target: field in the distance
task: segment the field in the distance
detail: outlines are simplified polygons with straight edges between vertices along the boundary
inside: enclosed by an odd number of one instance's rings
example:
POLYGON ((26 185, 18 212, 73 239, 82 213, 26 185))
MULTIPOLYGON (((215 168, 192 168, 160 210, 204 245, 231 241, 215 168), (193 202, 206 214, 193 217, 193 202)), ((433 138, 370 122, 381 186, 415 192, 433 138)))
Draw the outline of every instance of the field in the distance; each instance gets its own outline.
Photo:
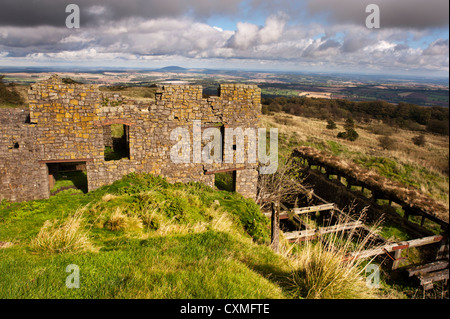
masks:
MULTIPOLYGON (((449 93, 448 78, 429 79, 417 77, 408 78, 373 75, 339 74, 326 74, 263 72, 236 70, 187 69, 178 67, 171 67, 154 70, 133 70, 86 71, 75 72, 68 70, 61 70, 57 72, 61 77, 67 77, 83 83, 106 85, 125 85, 129 86, 148 85, 153 83, 168 84, 189 84, 202 85, 206 94, 215 94, 220 83, 245 83, 258 85, 262 90, 263 97, 286 96, 298 96, 312 91, 316 96, 346 99, 354 101, 367 101, 382 100, 392 103, 404 102, 425 106, 438 106, 449 107, 449 93)), ((5 81, 28 85, 37 81, 48 78, 54 73, 47 70, 37 70, 33 72, 26 72, 22 70, 4 72, 0 70, 0 74, 5 74, 5 81)))

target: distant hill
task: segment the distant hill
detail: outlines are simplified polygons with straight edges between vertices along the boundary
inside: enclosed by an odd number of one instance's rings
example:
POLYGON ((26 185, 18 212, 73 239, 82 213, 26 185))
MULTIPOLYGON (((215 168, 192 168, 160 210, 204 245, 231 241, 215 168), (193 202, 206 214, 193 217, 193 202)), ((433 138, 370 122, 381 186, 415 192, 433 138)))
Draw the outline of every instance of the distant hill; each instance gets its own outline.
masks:
POLYGON ((176 66, 166 66, 168 67, 159 68, 161 69, 156 69, 155 71, 172 72, 186 72, 189 70, 187 69, 182 67, 176 66))

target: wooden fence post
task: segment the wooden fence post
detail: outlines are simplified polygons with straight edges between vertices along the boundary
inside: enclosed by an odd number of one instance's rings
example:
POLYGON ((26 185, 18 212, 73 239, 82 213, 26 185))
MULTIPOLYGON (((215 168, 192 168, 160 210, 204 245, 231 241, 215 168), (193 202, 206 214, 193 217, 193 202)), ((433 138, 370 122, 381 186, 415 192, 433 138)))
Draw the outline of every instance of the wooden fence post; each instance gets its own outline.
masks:
POLYGON ((280 205, 277 201, 276 203, 272 202, 272 206, 271 225, 271 245, 272 249, 276 252, 278 252, 279 248, 279 232, 280 228, 279 226, 280 222, 279 213, 279 209, 280 205))
POLYGON ((449 258, 449 243, 448 236, 446 235, 441 242, 438 250, 436 256, 436 260, 447 259, 449 258))
POLYGON ((402 249, 399 249, 394 251, 394 259, 392 263, 392 270, 396 270, 399 267, 401 259, 402 249))

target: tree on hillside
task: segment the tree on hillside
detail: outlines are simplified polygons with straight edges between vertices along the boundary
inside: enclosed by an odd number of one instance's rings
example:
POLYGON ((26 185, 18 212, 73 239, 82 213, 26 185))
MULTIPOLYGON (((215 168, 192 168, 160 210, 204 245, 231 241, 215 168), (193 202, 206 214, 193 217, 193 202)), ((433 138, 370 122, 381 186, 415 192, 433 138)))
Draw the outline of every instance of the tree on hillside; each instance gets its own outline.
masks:
POLYGON ((439 120, 433 119, 429 121, 426 128, 428 132, 436 133, 444 135, 449 135, 449 124, 448 120, 439 120))
POLYGON ((344 126, 345 130, 345 132, 339 132, 337 135, 338 138, 341 138, 346 139, 351 141, 355 141, 359 136, 355 129, 355 123, 353 119, 352 118, 348 118, 345 122, 344 126))
POLYGON ((336 129, 337 127, 336 123, 331 119, 328 119, 326 128, 329 129, 336 129))

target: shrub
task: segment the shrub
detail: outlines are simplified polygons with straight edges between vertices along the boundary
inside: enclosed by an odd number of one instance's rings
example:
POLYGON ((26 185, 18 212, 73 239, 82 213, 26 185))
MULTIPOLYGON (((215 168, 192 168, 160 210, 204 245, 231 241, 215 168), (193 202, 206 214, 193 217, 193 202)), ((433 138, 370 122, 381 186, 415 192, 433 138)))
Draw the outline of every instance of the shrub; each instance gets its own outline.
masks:
POLYGON ((425 136, 422 134, 420 135, 418 135, 412 138, 412 141, 415 145, 420 146, 425 146, 426 142, 425 136))
POLYGON ((274 120, 277 124, 280 124, 288 126, 295 126, 295 122, 293 121, 292 116, 276 116, 275 115, 274 120))
POLYGON ((379 135, 391 135, 395 133, 394 129, 392 127, 385 124, 374 124, 369 127, 369 131, 374 134, 379 135))
POLYGON ((346 138, 351 141, 355 141, 359 136, 359 134, 355 131, 357 130, 352 129, 348 129, 346 133, 346 138))
POLYGON ((70 78, 63 78, 61 79, 64 84, 82 84, 82 83, 77 81, 70 78))
POLYGON ((355 123, 353 119, 352 118, 348 118, 345 122, 344 126, 345 130, 345 132, 339 132, 337 135, 338 138, 341 138, 346 139, 350 141, 355 141, 359 136, 355 129, 355 123))
POLYGON ((396 145, 396 143, 394 139, 388 136, 380 136, 378 139, 380 147, 381 147, 385 150, 392 150, 396 145))
POLYGON ((330 119, 326 122, 328 123, 326 127, 328 129, 336 129, 337 127, 336 123, 332 120, 330 119))
POLYGON ((359 136, 359 134, 353 129, 349 129, 345 132, 339 132, 337 135, 338 138, 346 139, 350 141, 355 141, 359 136))
POLYGON ((56 253, 76 252, 83 251, 92 251, 94 248, 87 234, 83 229, 83 223, 81 211, 77 211, 75 214, 63 222, 56 220, 47 220, 44 224, 35 238, 31 242, 30 248, 37 252, 43 252, 51 254, 56 253))
POLYGON ((347 131, 351 129, 354 129, 355 127, 355 123, 353 119, 351 118, 347 118, 347 120, 345 122, 344 127, 346 130, 347 131))

